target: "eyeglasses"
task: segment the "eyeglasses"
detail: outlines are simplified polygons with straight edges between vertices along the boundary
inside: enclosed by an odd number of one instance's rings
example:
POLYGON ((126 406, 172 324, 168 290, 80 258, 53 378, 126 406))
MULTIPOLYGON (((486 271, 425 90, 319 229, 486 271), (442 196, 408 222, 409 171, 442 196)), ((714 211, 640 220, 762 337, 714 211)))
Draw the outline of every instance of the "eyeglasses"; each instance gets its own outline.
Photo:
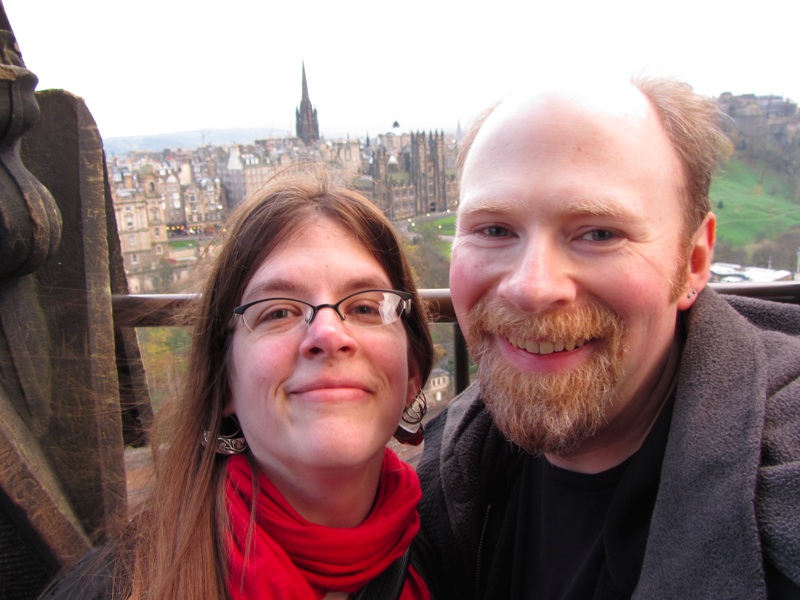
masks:
POLYGON ((295 332, 305 325, 310 325, 320 309, 331 307, 345 324, 360 328, 370 328, 391 324, 398 320, 405 311, 410 309, 412 294, 404 291, 373 289, 356 292, 346 297, 335 304, 321 304, 316 306, 300 300, 289 298, 268 298, 247 303, 234 309, 234 315, 240 315, 247 329, 256 335, 285 335, 295 332))

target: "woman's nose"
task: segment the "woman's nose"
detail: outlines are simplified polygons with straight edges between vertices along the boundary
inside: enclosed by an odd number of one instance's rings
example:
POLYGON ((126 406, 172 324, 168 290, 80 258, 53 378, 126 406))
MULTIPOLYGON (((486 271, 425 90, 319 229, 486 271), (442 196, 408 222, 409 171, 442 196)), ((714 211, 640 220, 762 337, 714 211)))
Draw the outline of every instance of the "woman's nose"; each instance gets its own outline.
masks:
POLYGON ((332 355, 341 352, 353 352, 357 347, 357 343, 352 334, 354 329, 345 323, 336 310, 331 306, 323 306, 317 310, 307 327, 299 349, 302 354, 308 356, 315 356, 321 354, 328 354, 332 355))

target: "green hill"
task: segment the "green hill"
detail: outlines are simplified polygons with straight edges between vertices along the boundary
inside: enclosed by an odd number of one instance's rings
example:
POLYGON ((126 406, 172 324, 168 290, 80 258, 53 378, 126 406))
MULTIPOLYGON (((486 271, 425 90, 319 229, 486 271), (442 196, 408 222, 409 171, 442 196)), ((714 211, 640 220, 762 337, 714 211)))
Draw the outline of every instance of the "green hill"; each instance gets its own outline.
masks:
POLYGON ((777 239, 785 232, 800 225, 800 204, 794 201, 794 184, 784 175, 778 175, 762 165, 748 165, 737 158, 726 163, 712 185, 711 192, 712 207, 718 219, 718 240, 733 247, 746 247, 765 239, 777 239))

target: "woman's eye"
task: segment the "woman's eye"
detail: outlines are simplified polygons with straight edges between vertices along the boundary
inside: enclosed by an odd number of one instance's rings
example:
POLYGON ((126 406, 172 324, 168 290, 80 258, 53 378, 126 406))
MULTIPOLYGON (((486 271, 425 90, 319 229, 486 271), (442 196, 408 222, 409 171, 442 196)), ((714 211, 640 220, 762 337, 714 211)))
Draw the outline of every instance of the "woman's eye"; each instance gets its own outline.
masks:
POLYGON ((360 315, 369 315, 376 314, 379 312, 377 304, 371 304, 363 303, 353 306, 348 312, 353 314, 360 315))
POLYGON ((603 242, 610 241, 616 238, 616 234, 608 230, 599 229, 595 229, 581 236, 581 239, 594 242, 603 242))
POLYGON ((299 316, 302 312, 299 308, 285 305, 271 306, 267 305, 258 313, 257 322, 263 322, 278 321, 293 318, 299 316))
POLYGON ((288 318, 290 314, 289 310, 285 309, 277 309, 269 311, 265 311, 265 314, 261 317, 265 320, 278 320, 288 318))

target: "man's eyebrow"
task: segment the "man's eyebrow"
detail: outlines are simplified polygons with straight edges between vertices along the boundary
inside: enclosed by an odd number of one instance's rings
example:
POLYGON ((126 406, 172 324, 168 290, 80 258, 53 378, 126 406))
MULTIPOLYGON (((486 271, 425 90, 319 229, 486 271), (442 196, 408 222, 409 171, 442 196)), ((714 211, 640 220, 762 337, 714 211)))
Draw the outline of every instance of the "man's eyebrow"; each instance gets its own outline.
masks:
POLYGON ((459 215, 470 215, 476 213, 507 213, 519 209, 520 202, 498 199, 484 199, 462 204, 459 208, 459 215))
MULTIPOLYGON (((599 197, 588 200, 578 199, 564 203, 563 212, 568 215, 581 216, 581 215, 629 220, 635 219, 635 213, 628 208, 625 204, 614 198, 599 197)), ((519 210, 520 206, 525 200, 518 201, 498 199, 488 199, 471 202, 459 208, 461 217, 474 214, 487 213, 499 215, 513 213, 519 210)))
POLYGON ((573 213, 576 215, 583 215, 628 220, 632 220, 636 218, 636 214, 623 203, 613 198, 597 198, 590 201, 578 201, 568 205, 567 213, 573 213))

